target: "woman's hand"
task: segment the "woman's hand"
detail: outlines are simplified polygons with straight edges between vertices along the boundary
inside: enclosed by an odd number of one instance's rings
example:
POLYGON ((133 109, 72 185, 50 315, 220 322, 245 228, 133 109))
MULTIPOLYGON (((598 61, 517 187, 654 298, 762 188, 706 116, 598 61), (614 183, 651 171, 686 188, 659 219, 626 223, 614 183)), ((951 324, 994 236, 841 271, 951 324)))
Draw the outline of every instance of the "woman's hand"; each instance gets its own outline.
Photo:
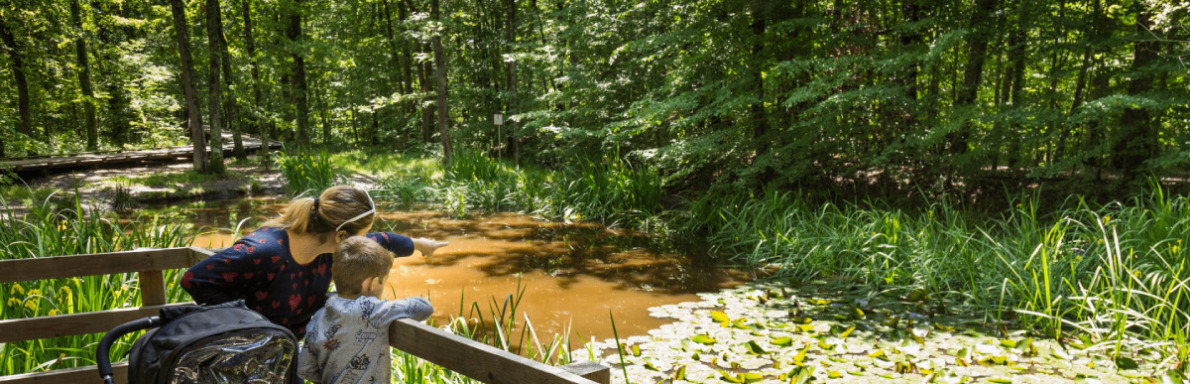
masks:
POLYGON ((443 242, 432 239, 424 238, 416 238, 412 239, 415 250, 420 252, 425 257, 431 257, 437 249, 449 244, 448 242, 443 242))

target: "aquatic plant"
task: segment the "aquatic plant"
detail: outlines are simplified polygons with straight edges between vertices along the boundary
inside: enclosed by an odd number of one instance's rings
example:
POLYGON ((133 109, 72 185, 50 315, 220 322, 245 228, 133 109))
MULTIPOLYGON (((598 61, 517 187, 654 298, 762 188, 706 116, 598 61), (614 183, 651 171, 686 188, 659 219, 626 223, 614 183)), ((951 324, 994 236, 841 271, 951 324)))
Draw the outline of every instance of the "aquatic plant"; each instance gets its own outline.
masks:
POLYGON ((938 303, 943 297, 964 308, 940 308, 952 311, 972 311, 991 321, 1006 321, 1050 338, 1087 338, 1090 343, 1112 342, 1109 351, 1152 347, 1173 351, 1185 345, 1177 336, 1190 331, 1190 288, 1186 284, 1186 252, 1181 244, 1190 237, 1190 201, 1185 196, 1171 197, 1155 184, 1150 195, 1098 207, 1075 197, 1049 216, 1039 217, 1036 197, 1020 197, 1012 210, 1000 217, 969 216, 943 199, 914 212, 853 204, 813 204, 799 194, 773 191, 758 197, 742 194, 710 195, 693 204, 684 228, 686 235, 704 234, 714 254, 723 256, 724 262, 768 269, 793 280, 832 278, 881 292, 904 294, 916 291, 923 301, 938 303))
MULTIPOLYGON (((148 217, 123 223, 94 209, 84 209, 81 200, 75 192, 72 208, 58 208, 50 195, 42 203, 27 205, 27 212, 17 212, 0 195, 0 215, 4 222, 0 227, 0 259, 13 259, 112 252, 143 247, 173 247, 190 245, 195 231, 188 225, 148 217)), ((7 283, 0 284, 3 300, 0 307, 0 319, 14 319, 47 316, 140 306, 140 293, 135 273, 7 283)), ((93 334, 0 344, 0 353, 4 358, 0 365, 0 376, 29 372, 94 364, 94 346, 103 334, 93 334)), ((177 271, 166 271, 167 295, 171 303, 190 300, 176 284, 177 271)), ((120 343, 112 347, 113 356, 121 355, 130 348, 131 343, 120 343)))
POLYGON ((304 193, 318 193, 336 183, 336 173, 331 161, 331 155, 324 149, 315 154, 302 151, 290 152, 281 151, 276 153, 276 162, 280 171, 287 182, 287 189, 291 195, 298 195, 304 193))
MULTIPOLYGON (((465 306, 461 291, 458 311, 442 329, 545 364, 562 365, 573 363, 569 328, 561 334, 555 334, 544 343, 536 332, 528 315, 517 311, 527 289, 519 282, 515 291, 500 298, 493 296, 489 298, 487 311, 482 310, 479 302, 474 301, 465 306), (518 320, 518 315, 523 316, 523 323, 518 320)), ((402 351, 394 349, 393 369, 394 377, 405 383, 478 383, 478 381, 448 370, 402 351)))
POLYGON ((752 283, 719 292, 699 294, 701 300, 650 308, 651 316, 675 320, 644 335, 593 342, 573 354, 612 367, 612 383, 690 382, 707 384, 904 382, 909 383, 953 383, 1160 382, 1183 382, 1185 375, 1159 353, 1149 350, 1123 356, 1106 355, 1092 346, 1035 337, 1023 331, 1003 332, 963 315, 927 315, 912 296, 889 295, 848 289, 848 283, 817 281, 797 289, 784 282, 752 283))

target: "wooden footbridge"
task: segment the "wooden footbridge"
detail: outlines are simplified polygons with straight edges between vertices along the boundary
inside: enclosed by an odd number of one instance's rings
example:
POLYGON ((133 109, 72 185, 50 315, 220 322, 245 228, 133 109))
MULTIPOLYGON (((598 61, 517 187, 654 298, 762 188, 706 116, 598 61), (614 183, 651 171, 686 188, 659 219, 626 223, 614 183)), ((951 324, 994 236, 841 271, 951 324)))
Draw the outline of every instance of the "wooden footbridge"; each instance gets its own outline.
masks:
MULTIPOLYGON (((164 271, 187 268, 212 255, 214 251, 190 247, 159 249, 141 249, 122 252, 9 260, 0 260, 0 283, 6 283, 123 273, 137 273, 141 299, 140 308, 115 308, 91 312, 63 314, 31 318, 0 320, 0 343, 8 343, 105 332, 124 322, 155 315, 163 308, 191 304, 168 302, 164 271)), ((483 383, 492 384, 609 384, 611 377, 609 368, 593 362, 579 362, 562 366, 551 366, 405 318, 391 324, 389 328, 389 344, 393 347, 483 383)), ((96 366, 30 372, 0 377, 0 384, 76 383, 102 382, 96 366)), ((130 368, 126 362, 114 364, 115 382, 126 384, 130 368)))
MULTIPOLYGON (((105 151, 43 156, 36 156, 16 158, 0 158, 0 170, 6 170, 21 174, 45 173, 57 170, 96 168, 112 166, 122 166, 153 162, 176 161, 190 161, 193 154, 193 146, 176 146, 136 151, 105 151)), ((243 148, 247 152, 257 151, 263 147, 262 141, 256 138, 244 135, 242 139, 243 148)), ((230 133, 223 133, 223 151, 225 156, 230 156, 234 149, 234 144, 230 133)), ((281 142, 270 140, 270 148, 281 148, 281 142)))

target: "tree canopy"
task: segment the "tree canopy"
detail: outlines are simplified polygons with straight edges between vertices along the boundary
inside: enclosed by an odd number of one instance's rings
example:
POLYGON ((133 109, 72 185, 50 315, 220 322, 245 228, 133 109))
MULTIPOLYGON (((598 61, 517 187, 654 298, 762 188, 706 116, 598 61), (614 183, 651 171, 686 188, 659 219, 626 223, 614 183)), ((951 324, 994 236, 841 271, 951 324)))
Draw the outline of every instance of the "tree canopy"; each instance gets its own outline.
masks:
POLYGON ((689 0, 635 2, 612 0, 223 0, 172 0, 185 14, 181 25, 167 4, 142 0, 13 0, 0 5, 0 157, 196 143, 191 125, 200 125, 215 146, 221 130, 276 138, 292 145, 381 146, 401 150, 427 147, 476 149, 521 161, 557 166, 580 154, 609 153, 658 168, 673 188, 729 184, 751 188, 820 185, 855 188, 944 190, 969 187, 983 180, 1068 180, 1090 186, 1125 185, 1143 175, 1181 176, 1190 168, 1189 5, 1175 0, 968 0, 845 1, 689 0), (195 73, 184 81, 178 36, 185 36, 195 73), (187 81, 197 90, 193 103, 202 119, 188 118, 187 81), (507 124, 495 125, 493 114, 503 114, 507 124))

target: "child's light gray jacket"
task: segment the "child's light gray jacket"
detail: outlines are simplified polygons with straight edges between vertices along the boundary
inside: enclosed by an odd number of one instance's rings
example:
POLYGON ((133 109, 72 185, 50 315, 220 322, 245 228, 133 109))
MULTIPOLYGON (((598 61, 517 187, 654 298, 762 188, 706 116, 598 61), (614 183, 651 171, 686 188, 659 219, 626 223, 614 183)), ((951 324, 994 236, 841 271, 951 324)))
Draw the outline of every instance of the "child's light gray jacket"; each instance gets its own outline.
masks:
POLYGON ((351 300, 332 295, 327 301, 325 306, 314 314, 308 326, 304 346, 298 356, 298 376, 306 380, 324 384, 391 383, 391 356, 388 341, 388 326, 394 320, 406 318, 424 320, 432 314, 433 308, 425 298, 414 297, 397 300, 382 300, 374 297, 364 296, 351 300))

